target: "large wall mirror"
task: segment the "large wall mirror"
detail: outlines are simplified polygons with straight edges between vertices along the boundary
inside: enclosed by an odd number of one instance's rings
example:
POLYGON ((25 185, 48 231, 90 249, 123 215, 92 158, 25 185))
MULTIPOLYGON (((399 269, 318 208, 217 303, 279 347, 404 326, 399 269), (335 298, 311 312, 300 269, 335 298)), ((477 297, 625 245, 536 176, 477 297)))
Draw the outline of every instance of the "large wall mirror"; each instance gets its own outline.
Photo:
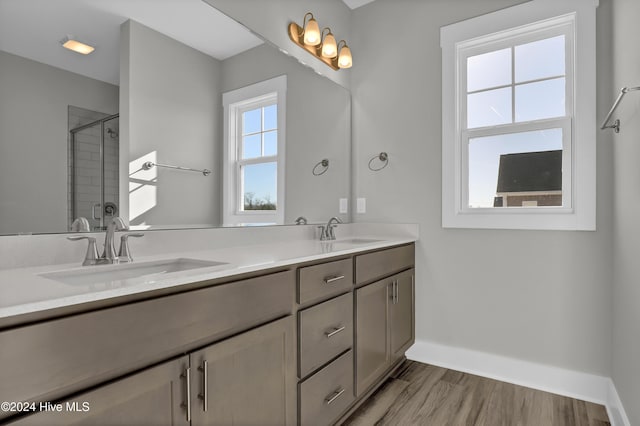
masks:
POLYGON ((31 233, 62 233, 80 229, 102 230, 114 215, 127 219, 132 227, 144 229, 292 224, 302 215, 311 223, 325 221, 334 215, 348 222, 350 215, 339 211, 340 199, 350 198, 351 129, 350 92, 287 56, 248 29, 201 0, 1 0, 0 5, 0 235, 31 233), (64 48, 61 41, 68 37, 96 47, 87 56, 64 48))

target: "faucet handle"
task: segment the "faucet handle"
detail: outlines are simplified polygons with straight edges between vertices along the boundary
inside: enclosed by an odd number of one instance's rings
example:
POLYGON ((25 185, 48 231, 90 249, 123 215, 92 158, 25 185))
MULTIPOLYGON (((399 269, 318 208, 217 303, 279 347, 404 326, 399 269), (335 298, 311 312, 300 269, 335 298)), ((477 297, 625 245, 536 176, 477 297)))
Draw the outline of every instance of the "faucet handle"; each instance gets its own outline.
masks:
POLYGON ((73 241, 77 241, 85 239, 89 240, 88 241, 88 245, 84 260, 82 264, 83 266, 94 265, 96 264, 99 257, 98 249, 97 248, 96 241, 95 237, 81 236, 72 236, 67 238, 68 240, 73 241))
POLYGON ((119 252, 118 254, 119 262, 123 263, 124 262, 133 262, 133 258, 132 258, 128 243, 128 237, 143 237, 145 233, 126 233, 121 236, 121 240, 119 252))

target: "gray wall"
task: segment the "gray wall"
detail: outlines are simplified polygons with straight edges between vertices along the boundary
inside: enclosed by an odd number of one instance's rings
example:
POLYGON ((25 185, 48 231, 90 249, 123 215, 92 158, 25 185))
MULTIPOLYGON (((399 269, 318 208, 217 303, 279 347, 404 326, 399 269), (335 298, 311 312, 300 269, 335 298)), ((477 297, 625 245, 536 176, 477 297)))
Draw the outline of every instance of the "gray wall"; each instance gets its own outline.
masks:
MULTIPOLYGON (((613 137, 613 144, 615 168, 614 173, 614 225, 615 243, 614 247, 613 330, 613 379, 632 425, 640 425, 640 265, 638 258, 640 239, 640 193, 638 186, 640 179, 640 168, 637 163, 640 158, 640 91, 627 94, 614 117, 621 119, 621 132, 613 137)), ((640 34, 638 19, 640 15, 640 3, 636 0, 614 0, 612 25, 614 61, 613 87, 606 100, 611 104, 615 97, 615 92, 621 87, 640 86, 640 52, 637 45, 640 34)))
POLYGON ((368 213, 356 216, 356 221, 411 222, 420 224, 420 241, 417 248, 416 331, 419 339, 597 374, 610 375, 610 358, 612 247, 611 149, 609 144, 598 143, 598 219, 596 232, 567 232, 445 229, 441 227, 441 56, 438 31, 442 26, 519 3, 513 0, 469 0, 451 1, 378 0, 353 11, 353 41, 354 63, 352 75, 355 192, 357 197, 366 197, 368 213), (367 169, 367 161, 380 150, 389 152, 389 166, 376 174, 367 169))
POLYGON ((0 132, 0 234, 24 232, 67 232, 67 213, 68 185, 67 180, 68 106, 72 105, 110 114, 118 112, 118 87, 112 85, 4 52, 0 51, 0 132))
POLYGON ((235 89, 281 75, 287 74, 286 135, 285 224, 291 224, 299 216, 304 216, 311 222, 325 222, 330 216, 338 216, 347 221, 349 216, 339 214, 339 198, 348 198, 350 194, 350 131, 350 94, 344 88, 300 65, 297 60, 286 56, 270 45, 265 44, 222 61, 222 82, 223 92, 235 89), (313 176, 312 171, 314 165, 325 157, 330 160, 329 170, 321 176, 313 176))
POLYGON ((200 52, 133 21, 127 21, 122 28, 121 77, 121 109, 120 138, 124 152, 129 152, 130 165, 125 165, 124 171, 129 170, 130 189, 121 186, 121 194, 125 199, 131 190, 129 200, 139 200, 144 191, 145 198, 152 201, 143 210, 130 204, 129 211, 136 213, 130 218, 131 224, 188 225, 217 225, 220 221, 220 169, 217 165, 221 154, 219 139, 222 111, 220 93, 220 62, 200 52), (212 170, 213 174, 207 177, 197 173, 155 168, 147 172, 138 170, 141 160, 155 153, 155 162, 173 165, 212 170))
POLYGON ((350 70, 342 70, 336 71, 330 68, 291 41, 288 35, 288 26, 291 21, 302 25, 304 15, 310 11, 314 14, 321 30, 325 27, 330 27, 338 42, 344 38, 349 45, 351 41, 351 28, 350 24, 351 10, 340 0, 272 0, 266 1, 244 0, 203 0, 248 27, 266 39, 285 50, 291 55, 312 67, 318 72, 346 87, 349 85, 350 70))

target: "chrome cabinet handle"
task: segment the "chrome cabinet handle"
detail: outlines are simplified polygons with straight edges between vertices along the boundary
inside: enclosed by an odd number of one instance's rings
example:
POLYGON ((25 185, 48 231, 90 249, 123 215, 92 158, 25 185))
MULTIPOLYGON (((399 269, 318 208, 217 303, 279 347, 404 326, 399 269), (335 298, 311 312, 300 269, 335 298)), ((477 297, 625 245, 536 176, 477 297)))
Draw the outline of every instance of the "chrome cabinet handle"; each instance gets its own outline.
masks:
POLYGON ((398 280, 396 280, 395 283, 395 303, 397 304, 399 301, 399 293, 398 280))
POLYGON ((345 388, 341 388, 326 398, 325 399, 326 404, 329 405, 332 403, 345 392, 345 388))
POLYGON ((191 420, 191 400, 190 387, 191 389, 190 382, 190 374, 191 368, 187 366, 184 373, 179 377, 186 378, 186 404, 184 401, 180 406, 186 409, 186 419, 189 423, 191 420))
POLYGON ((198 398, 203 401, 203 411, 207 413, 208 407, 208 399, 207 395, 208 383, 208 362, 205 360, 203 360, 202 366, 197 369, 203 373, 203 393, 198 394, 198 398))
POLYGON ((334 328, 333 331, 329 332, 325 332, 326 337, 329 338, 345 330, 346 328, 346 326, 342 326, 338 328, 334 328))
POLYGON ((343 279, 346 277, 343 275, 339 275, 341 276, 337 276, 329 278, 330 277, 324 278, 325 285, 326 284, 330 284, 343 279))

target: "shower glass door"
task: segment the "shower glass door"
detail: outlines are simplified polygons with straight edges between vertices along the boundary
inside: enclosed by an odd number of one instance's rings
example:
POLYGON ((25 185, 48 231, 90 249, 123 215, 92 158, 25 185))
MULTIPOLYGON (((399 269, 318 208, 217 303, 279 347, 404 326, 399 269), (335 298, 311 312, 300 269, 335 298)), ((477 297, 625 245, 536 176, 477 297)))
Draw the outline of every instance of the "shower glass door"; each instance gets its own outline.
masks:
POLYGON ((71 176, 72 180, 71 203, 72 208, 71 221, 81 218, 87 219, 91 231, 104 230, 111 218, 118 215, 119 189, 118 173, 119 163, 119 119, 117 114, 81 126, 71 130, 72 167, 71 176))

